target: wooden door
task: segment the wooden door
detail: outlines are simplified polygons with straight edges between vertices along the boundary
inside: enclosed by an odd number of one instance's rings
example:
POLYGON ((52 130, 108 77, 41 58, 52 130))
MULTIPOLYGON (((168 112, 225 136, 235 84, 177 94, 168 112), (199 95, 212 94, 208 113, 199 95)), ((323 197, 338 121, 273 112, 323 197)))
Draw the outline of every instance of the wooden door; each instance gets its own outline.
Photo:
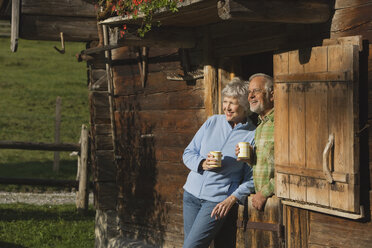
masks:
POLYGON ((275 148, 276 195, 285 199, 282 203, 332 214, 341 215, 346 212, 346 217, 356 218, 360 212, 359 195, 359 144, 357 135, 358 125, 358 77, 360 37, 350 37, 337 40, 327 40, 322 46, 309 49, 290 51, 274 55, 274 73, 275 129, 275 148))

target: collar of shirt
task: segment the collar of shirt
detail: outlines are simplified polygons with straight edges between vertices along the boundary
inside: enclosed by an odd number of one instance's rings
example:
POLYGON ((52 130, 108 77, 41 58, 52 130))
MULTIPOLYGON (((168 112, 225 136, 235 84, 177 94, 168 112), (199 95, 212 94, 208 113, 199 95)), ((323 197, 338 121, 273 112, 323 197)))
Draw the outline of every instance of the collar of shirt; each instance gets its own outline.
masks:
POLYGON ((260 124, 262 122, 267 122, 269 120, 272 122, 274 122, 274 108, 268 112, 262 119, 260 115, 259 117, 258 124, 260 124))

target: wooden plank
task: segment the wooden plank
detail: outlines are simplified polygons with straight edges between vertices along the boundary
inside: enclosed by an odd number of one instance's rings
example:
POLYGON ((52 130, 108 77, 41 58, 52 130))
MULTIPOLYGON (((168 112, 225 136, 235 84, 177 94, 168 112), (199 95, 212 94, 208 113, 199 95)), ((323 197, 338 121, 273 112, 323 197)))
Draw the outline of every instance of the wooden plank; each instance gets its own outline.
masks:
MULTIPOLYGON (((276 172, 286 174, 296 175, 300 176, 313 178, 316 179, 321 179, 325 180, 325 178, 324 174, 322 170, 305 168, 301 167, 297 167, 285 165, 282 165, 276 164, 275 168, 276 172)), ((347 174, 343 173, 331 172, 332 177, 334 181, 346 183, 353 183, 357 182, 357 178, 358 178, 357 174, 347 174)))
POLYGON ((289 73, 289 53, 287 52, 285 53, 275 54, 273 58, 273 63, 274 67, 273 68, 273 72, 275 76, 282 75, 288 75, 289 73))
POLYGON ((121 127, 120 120, 125 122, 129 122, 134 118, 133 115, 136 114, 138 123, 145 123, 155 129, 162 129, 167 130, 170 132, 181 132, 185 130, 189 130, 191 132, 196 132, 205 121, 205 114, 204 110, 189 110, 164 110, 148 111, 130 112, 132 111, 120 112, 116 111, 115 116, 117 123, 117 128, 121 127))
POLYGON ((113 42, 125 46, 134 46, 157 47, 187 48, 194 48, 196 45, 196 36, 192 28, 183 27, 161 26, 160 27, 154 26, 148 31, 144 37, 138 37, 137 31, 140 26, 138 25, 132 25, 128 23, 127 28, 123 37, 120 36, 119 28, 114 28, 113 38, 113 42))
POLYGON ((105 124, 96 124, 95 126, 94 124, 95 134, 98 135, 110 135, 112 134, 111 125, 105 124))
POLYGON ((4 184, 25 185, 35 185, 42 186, 63 187, 71 187, 78 188, 78 183, 80 182, 73 180, 64 180, 50 179, 30 178, 0 178, 0 184, 4 184))
POLYGON ((359 47, 359 51, 362 51, 363 47, 363 43, 362 45, 363 40, 361 35, 355 35, 357 36, 339 37, 341 38, 325 39, 323 41, 323 46, 327 46, 342 45, 355 45, 359 47))
POLYGON ((79 189, 77 193, 76 206, 78 210, 83 211, 87 211, 88 209, 89 197, 89 189, 88 185, 89 177, 88 167, 89 147, 89 133, 87 128, 86 125, 82 125, 81 136, 81 145, 80 160, 81 168, 80 166, 79 181, 79 189))
MULTIPOLYGON (((337 172, 350 173, 354 173, 353 158, 353 125, 352 105, 352 92, 350 84, 331 84, 328 99, 329 133, 335 135, 333 162, 333 167, 331 169, 337 172)), ((355 206, 354 199, 354 193, 348 191, 353 189, 349 188, 350 187, 355 188, 351 185, 349 186, 346 184, 337 183, 331 187, 330 195, 331 207, 348 210, 349 211, 358 211, 360 207, 355 206)))
MULTIPOLYGON (((355 50, 354 46, 350 45, 343 45, 341 46, 338 45, 334 46, 329 46, 328 49, 328 71, 338 71, 340 72, 349 71, 353 72, 354 58, 355 50)), ((357 52, 360 49, 358 48, 357 52)))
POLYGON ((289 53, 289 73, 292 74, 304 73, 321 72, 327 71, 327 47, 314 47, 310 49, 306 49, 291 51, 289 53))
POLYGON ((35 16, 23 15, 21 19, 21 24, 22 28, 20 31, 20 38, 38 40, 47 40, 60 41, 60 32, 63 32, 65 41, 85 41, 98 40, 96 18, 67 17, 53 16, 35 16))
POLYGON ((93 180, 96 182, 115 182, 116 180, 116 176, 117 170, 116 165, 114 161, 114 154, 112 150, 106 151, 108 150, 98 150, 100 151, 96 151, 95 162, 96 163, 96 167, 93 171, 93 180))
POLYGON ((137 110, 172 110, 176 109, 180 110, 185 109, 200 109, 204 108, 204 90, 196 90, 190 89, 188 90, 172 92, 168 92, 156 94, 143 95, 129 96, 123 96, 116 98, 116 109, 120 111, 137 110))
POLYGON ((92 99, 92 105, 93 103, 94 107, 99 107, 108 108, 109 106, 109 102, 108 93, 106 92, 91 92, 90 95, 91 101, 92 99))
POLYGON ((307 178, 305 177, 293 175, 289 175, 289 195, 290 199, 298 201, 307 201, 307 178))
MULTIPOLYGON (((173 91, 180 91, 190 89, 203 89, 204 85, 203 80, 196 80, 196 84, 191 84, 185 81, 175 81, 167 80, 165 72, 157 72, 155 73, 149 73, 147 79, 146 83, 146 87, 144 88, 139 84, 140 80, 140 75, 124 76, 114 76, 115 90, 115 95, 120 96, 130 95, 143 93, 148 94, 161 93, 173 91)), ((114 75, 117 68, 117 66, 114 71, 114 75)))
POLYGON ((14 149, 31 150, 35 150, 56 151, 78 151, 80 150, 80 146, 79 144, 67 143, 61 143, 57 144, 53 143, 35 142, 10 141, 0 141, 0 148, 5 149, 14 149))
POLYGON ((272 1, 263 3, 259 0, 253 1, 226 0, 218 2, 218 14, 220 18, 224 20, 235 21, 258 22, 270 22, 293 23, 322 23, 327 21, 330 16, 330 7, 327 2, 315 1, 302 1, 292 2, 289 6, 287 1, 272 1))
POLYGON ((303 210, 295 207, 285 206, 286 216, 285 224, 286 228, 286 248, 308 248, 308 236, 310 231, 308 227, 309 219, 309 215, 307 210, 303 210))
POLYGON ((289 164, 289 136, 289 107, 290 109, 289 102, 289 85, 283 84, 279 84, 275 83, 274 87, 274 91, 275 113, 274 111, 275 119, 275 130, 274 134, 275 146, 274 150, 275 164, 289 164))
POLYGON ((16 52, 17 51, 19 35, 20 17, 20 0, 12 0, 11 28, 11 50, 12 52, 16 52))
POLYGON ((95 140, 95 146, 97 150, 112 150, 113 148, 112 135, 96 135, 95 140))
POLYGON ((369 221, 356 221, 329 215, 311 212, 310 217, 310 228, 311 230, 309 238, 309 243, 319 244, 323 244, 329 247, 351 247, 356 248, 369 247, 372 241, 372 223, 369 221), (329 235, 330 232, 333 235, 329 235))
POLYGON ((280 83, 291 83, 312 82, 327 82, 331 81, 344 82, 348 82, 353 80, 353 74, 349 71, 339 71, 335 72, 328 72, 306 73, 300 73, 285 75, 279 75, 274 78, 275 82, 280 83))
POLYGON ((339 0, 335 2, 335 7, 334 5, 335 10, 347 8, 358 6, 360 6, 368 4, 372 1, 368 0, 356 0, 358 1, 352 0, 339 0))
POLYGON ((362 35, 364 39, 371 40, 372 36, 369 31, 372 23, 372 18, 370 14, 372 9, 372 4, 358 4, 359 0, 354 2, 359 6, 355 6, 336 10, 333 16, 331 26, 331 38, 335 38, 349 36, 358 35, 362 35))
POLYGON ((238 231, 241 238, 242 239, 237 247, 253 247, 251 248, 270 247, 272 248, 277 247, 281 247, 280 233, 272 230, 278 230, 281 222, 281 207, 280 200, 275 196, 268 198, 264 211, 259 211, 252 207, 252 199, 253 195, 250 195, 248 198, 247 210, 243 210, 247 215, 246 217, 242 216, 242 210, 240 210, 240 214, 239 221, 241 221, 243 225, 239 229, 238 231))
POLYGON ((329 209, 317 206, 318 205, 313 205, 305 203, 296 202, 283 200, 282 203, 285 205, 292 206, 304 209, 315 211, 328 214, 337 216, 345 218, 354 219, 360 219, 364 217, 364 214, 358 214, 347 212, 341 211, 334 209, 329 209))
POLYGON ((96 12, 94 5, 85 1, 81 0, 73 0, 75 1, 64 0, 60 1, 56 0, 49 0, 47 3, 43 0, 22 0, 22 14, 35 15, 40 15, 63 16, 87 17, 96 18, 96 12))
POLYGON ((277 195, 279 197, 285 198, 289 198, 290 196, 289 192, 290 187, 289 182, 289 175, 287 174, 280 173, 276 171, 276 175, 275 180, 276 184, 275 185, 275 191, 276 189, 275 195, 277 195))
POLYGON ((117 187, 116 183, 106 182, 97 182, 93 185, 95 186, 95 190, 94 205, 96 209, 101 210, 116 210, 117 198, 117 187))
POLYGON ((318 170, 322 171, 322 157, 323 151, 328 141, 328 122, 327 107, 328 85, 320 83, 312 83, 306 85, 305 99, 306 113, 305 117, 306 129, 306 135, 305 139, 306 147, 306 168, 318 170))
POLYGON ((307 202, 311 203, 318 204, 325 206, 329 206, 330 204, 330 198, 329 193, 330 189, 330 185, 326 180, 307 177, 306 179, 307 181, 307 192, 306 190, 307 195, 306 196, 307 202))
POLYGON ((305 132, 306 128, 305 117, 305 104, 304 85, 289 85, 288 89, 289 95, 289 133, 289 165, 305 167, 305 132))

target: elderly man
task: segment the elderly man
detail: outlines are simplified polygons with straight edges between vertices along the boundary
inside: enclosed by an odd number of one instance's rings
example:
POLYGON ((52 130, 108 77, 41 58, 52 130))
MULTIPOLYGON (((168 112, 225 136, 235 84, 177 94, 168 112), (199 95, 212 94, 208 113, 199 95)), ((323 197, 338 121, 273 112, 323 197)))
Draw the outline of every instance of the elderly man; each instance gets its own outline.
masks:
MULTIPOLYGON (((253 166, 253 176, 256 194, 252 198, 252 205, 258 210, 263 210, 263 209, 268 198, 274 194, 274 116, 273 81, 272 77, 262 73, 253 74, 249 79, 248 99, 250 104, 250 110, 258 114, 259 116, 259 124, 256 130, 255 136, 256 152, 256 160, 253 166)), ((239 149, 237 146, 236 153, 239 153, 239 149)))

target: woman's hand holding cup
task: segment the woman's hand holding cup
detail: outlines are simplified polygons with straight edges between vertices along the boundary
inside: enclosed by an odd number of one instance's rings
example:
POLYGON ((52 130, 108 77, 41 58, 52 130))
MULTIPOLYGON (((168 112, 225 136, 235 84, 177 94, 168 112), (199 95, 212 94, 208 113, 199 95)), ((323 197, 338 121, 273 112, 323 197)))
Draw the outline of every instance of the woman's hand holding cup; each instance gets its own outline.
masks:
POLYGON ((208 156, 206 160, 205 159, 202 165, 203 170, 209 170, 214 169, 218 167, 221 167, 221 158, 222 154, 219 152, 212 152, 211 152, 207 154, 209 155, 208 156), (215 154, 213 155, 212 153, 213 153, 215 154))

